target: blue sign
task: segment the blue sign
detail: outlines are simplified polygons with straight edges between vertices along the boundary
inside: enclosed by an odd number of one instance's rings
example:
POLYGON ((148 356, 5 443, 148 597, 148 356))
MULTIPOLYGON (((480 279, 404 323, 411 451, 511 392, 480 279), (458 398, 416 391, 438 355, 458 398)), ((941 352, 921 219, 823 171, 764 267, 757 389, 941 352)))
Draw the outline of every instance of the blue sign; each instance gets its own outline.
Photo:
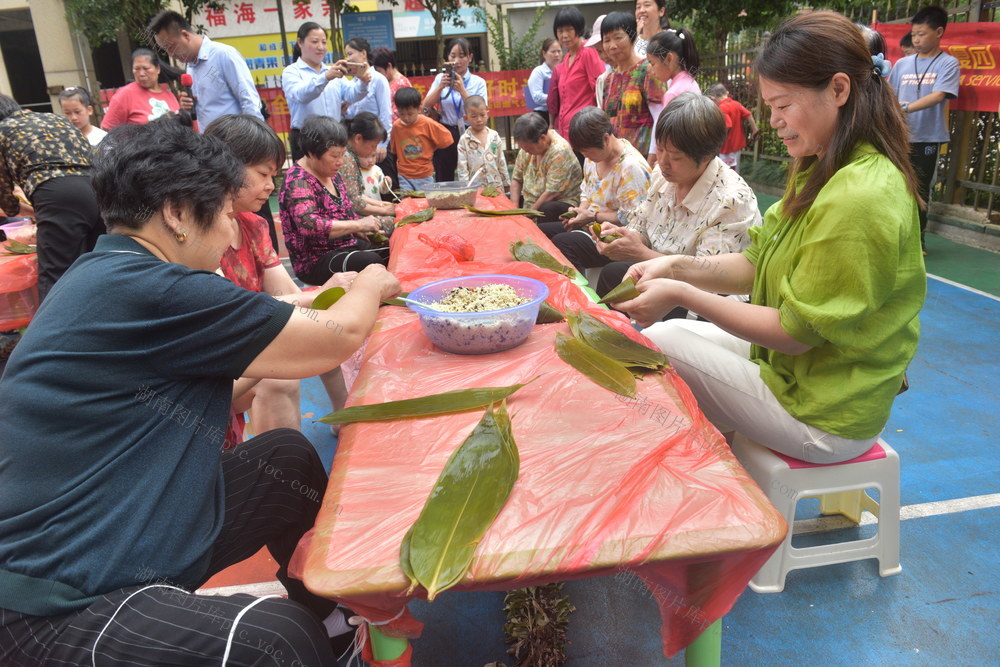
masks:
POLYGON ((342 29, 345 41, 358 37, 366 39, 373 50, 380 47, 387 47, 390 51, 395 51, 395 45, 393 21, 393 12, 388 10, 369 12, 347 13, 341 14, 342 29))

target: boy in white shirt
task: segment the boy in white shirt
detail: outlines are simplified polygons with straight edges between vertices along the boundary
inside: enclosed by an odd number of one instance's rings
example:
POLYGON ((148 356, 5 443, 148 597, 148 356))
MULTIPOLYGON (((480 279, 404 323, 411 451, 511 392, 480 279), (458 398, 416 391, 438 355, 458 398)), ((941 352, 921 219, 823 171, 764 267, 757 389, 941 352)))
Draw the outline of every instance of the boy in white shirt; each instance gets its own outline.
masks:
POLYGON ((468 127, 459 139, 457 150, 458 159, 455 177, 457 181, 467 181, 479 172, 475 182, 480 185, 494 185, 505 191, 509 188, 510 178, 499 132, 487 127, 489 112, 485 99, 477 95, 471 95, 466 98, 464 119, 468 127))
POLYGON ((388 193, 391 186, 391 179, 385 175, 381 168, 375 162, 375 153, 365 157, 359 156, 359 163, 363 184, 362 194, 372 198, 376 200, 380 200, 382 194, 388 193))

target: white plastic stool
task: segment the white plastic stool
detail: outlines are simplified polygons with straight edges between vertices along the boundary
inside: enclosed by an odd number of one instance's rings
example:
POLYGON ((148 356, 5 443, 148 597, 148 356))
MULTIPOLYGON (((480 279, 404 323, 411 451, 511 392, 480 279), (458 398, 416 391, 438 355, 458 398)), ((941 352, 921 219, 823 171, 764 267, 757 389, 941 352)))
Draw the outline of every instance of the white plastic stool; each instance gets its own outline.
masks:
POLYGON ((789 530, 782 544, 748 584, 757 593, 782 592, 787 572, 796 569, 848 562, 870 558, 878 558, 880 575, 884 577, 897 574, 902 570, 899 561, 900 523, 900 466, 898 454, 880 438, 866 454, 840 464, 813 464, 782 455, 736 433, 732 447, 732 452, 788 522, 789 530), (864 539, 803 548, 792 547, 792 540, 795 510, 799 499, 819 497, 822 514, 839 513, 860 524, 862 511, 867 510, 878 518, 876 535, 864 539), (878 503, 865 491, 876 487, 879 495, 878 503))

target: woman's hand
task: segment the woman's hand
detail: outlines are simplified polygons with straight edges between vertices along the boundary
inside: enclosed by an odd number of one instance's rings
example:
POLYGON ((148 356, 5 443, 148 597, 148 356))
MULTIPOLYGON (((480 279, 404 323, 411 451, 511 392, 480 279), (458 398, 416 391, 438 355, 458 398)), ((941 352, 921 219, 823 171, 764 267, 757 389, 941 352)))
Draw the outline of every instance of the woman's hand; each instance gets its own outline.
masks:
POLYGON ((380 230, 380 225, 378 219, 371 215, 368 215, 355 221, 355 233, 366 235, 380 230))
POLYGON ((679 306, 683 305, 683 297, 685 290, 694 289, 685 283, 671 279, 656 278, 637 283, 636 288, 640 292, 640 296, 628 301, 615 304, 616 309, 626 312, 633 321, 641 327, 645 328, 660 320, 662 316, 679 306))
POLYGON ((614 261, 641 261, 648 257, 650 250, 645 244, 641 235, 636 231, 623 227, 616 226, 605 222, 602 226, 601 235, 620 234, 621 238, 615 240, 610 243, 604 243, 598 238, 596 242, 598 252, 614 261))
POLYGON ((673 279, 673 266, 680 256, 676 255, 669 255, 640 262, 631 266, 626 273, 625 278, 631 278, 638 284, 645 281, 661 278, 673 279))
POLYGON ((355 289, 362 288, 376 290, 379 294, 379 300, 389 299, 399 295, 401 291, 401 286, 394 276, 381 264, 371 264, 364 268, 357 276, 354 280, 353 285, 355 289))
POLYGON ((339 78, 345 76, 347 72, 346 60, 342 59, 336 62, 323 73, 327 80, 331 80, 335 78, 339 78))
POLYGON ((464 98, 468 94, 464 84, 464 78, 453 71, 449 78, 453 81, 452 86, 453 90, 464 98))
POLYGON ((381 163, 386 158, 387 152, 387 146, 377 145, 376 150, 375 159, 376 163, 381 163))
POLYGON ((319 289, 320 292, 330 288, 339 287, 349 290, 353 282, 359 274, 353 271, 352 271, 333 274, 319 289))

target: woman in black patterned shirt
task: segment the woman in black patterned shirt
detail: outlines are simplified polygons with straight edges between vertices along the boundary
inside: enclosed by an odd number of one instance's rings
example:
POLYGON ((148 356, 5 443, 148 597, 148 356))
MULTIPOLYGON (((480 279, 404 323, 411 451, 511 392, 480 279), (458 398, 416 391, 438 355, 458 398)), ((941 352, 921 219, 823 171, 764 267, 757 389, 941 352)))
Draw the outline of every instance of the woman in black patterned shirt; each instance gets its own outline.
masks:
POLYGON ((58 279, 80 255, 93 249, 97 237, 105 231, 90 178, 91 160, 91 147, 88 141, 66 118, 50 113, 37 113, 24 110, 10 97, 0 94, 0 207, 9 215, 18 215, 22 206, 12 191, 15 185, 20 186, 34 209, 38 227, 37 238, 39 278, 38 282, 39 298, 43 299, 58 279))

